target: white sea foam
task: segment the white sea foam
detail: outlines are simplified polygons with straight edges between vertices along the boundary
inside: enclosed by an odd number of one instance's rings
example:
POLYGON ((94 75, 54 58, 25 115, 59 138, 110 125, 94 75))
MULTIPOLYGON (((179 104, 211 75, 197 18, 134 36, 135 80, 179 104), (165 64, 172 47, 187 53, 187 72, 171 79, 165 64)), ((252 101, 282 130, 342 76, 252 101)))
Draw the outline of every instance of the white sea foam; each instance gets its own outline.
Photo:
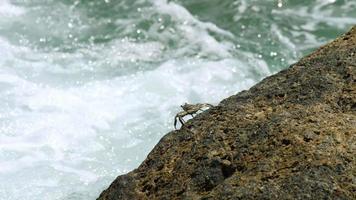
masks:
MULTIPOLYGON (((226 42, 220 42, 216 40, 213 36, 208 33, 211 31, 221 35, 230 38, 234 38, 233 34, 226 30, 221 29, 214 24, 209 22, 204 22, 200 21, 193 16, 183 7, 173 2, 167 2, 167 0, 156 0, 153 1, 157 11, 161 13, 170 15, 172 18, 178 22, 177 27, 178 31, 177 32, 182 35, 183 38, 187 40, 187 45, 198 45, 199 49, 200 55, 205 56, 203 55, 212 57, 217 56, 225 58, 231 56, 230 52, 232 51, 233 44, 226 42)), ((187 52, 183 52, 179 55, 183 55, 187 52)), ((180 49, 184 51, 184 48, 180 49)))
MULTIPOLYGON (((2 96, 5 100, 0 103, 5 113, 1 116, 0 131, 0 148, 3 153, 19 154, 18 158, 8 157, 3 157, 0 163, 0 172, 1 176, 18 173, 27 170, 34 170, 35 174, 27 174, 16 181, 3 186, 0 190, 12 190, 20 179, 34 179, 33 175, 41 173, 33 168, 37 166, 48 166, 54 172, 67 176, 69 180, 90 184, 97 182, 102 175, 117 174, 115 168, 125 163, 131 168, 137 164, 147 152, 140 152, 144 143, 147 149, 152 147, 161 134, 172 128, 171 120, 178 105, 184 102, 214 102, 233 93, 237 90, 245 89, 251 86, 255 81, 248 68, 242 67, 243 63, 235 59, 226 59, 218 61, 208 61, 193 59, 183 59, 164 62, 153 70, 115 77, 108 80, 95 80, 77 85, 66 86, 43 82, 39 83, 35 78, 27 77, 22 77, 10 70, 5 69, 0 77, 0 85, 11 85, 2 96), (108 161, 113 163, 109 168, 109 172, 83 166, 100 165, 108 161), (132 159, 129 155, 141 155, 132 159), (155 130, 146 133, 150 129, 155 130)), ((45 69, 43 61, 20 61, 24 65, 17 69, 21 72, 25 67, 27 72, 41 74, 48 74, 51 69, 53 73, 64 73, 55 68, 45 69)), ((158 48, 154 45, 145 45, 146 51, 137 50, 133 55, 145 59, 145 54, 151 50, 155 53, 158 48)), ((61 182, 61 178, 54 176, 51 180, 57 184, 60 191, 68 182, 61 182)), ((24 51, 37 57, 40 53, 24 51)), ((42 178, 36 178, 38 182, 47 182, 42 178)), ((112 56, 112 50, 105 51, 108 55, 112 56)), ((62 77, 65 84, 67 78, 62 77)), ((23 188, 23 192, 30 192, 23 188)), ((39 188, 46 187, 42 184, 39 188)))
POLYGON ((313 6, 313 9, 309 9, 305 7, 291 9, 277 10, 273 10, 273 14, 278 14, 284 16, 294 17, 299 18, 308 18, 306 26, 314 26, 309 24, 321 23, 325 23, 327 24, 336 26, 340 28, 345 28, 351 25, 356 24, 356 18, 354 17, 337 16, 333 16, 330 10, 323 10, 324 6, 330 4, 328 3, 324 4, 313 6))
MULTIPOLYGON (((23 14, 25 11, 25 9, 15 6, 7 1, 9 0, 1 0, 0 3, 0 17, 4 18, 5 17, 17 16, 23 14)), ((1 22, 1 18, 0 20, 1 22)))

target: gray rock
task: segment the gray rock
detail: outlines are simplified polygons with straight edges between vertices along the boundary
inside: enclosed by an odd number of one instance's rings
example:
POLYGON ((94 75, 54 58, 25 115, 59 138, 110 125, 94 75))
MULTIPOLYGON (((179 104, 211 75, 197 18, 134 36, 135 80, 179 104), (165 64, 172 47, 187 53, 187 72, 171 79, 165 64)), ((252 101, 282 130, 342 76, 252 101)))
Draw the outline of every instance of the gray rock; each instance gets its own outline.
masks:
POLYGON ((164 136, 138 168, 127 174, 120 176, 100 195, 99 200, 132 199, 276 199, 356 199, 356 69, 356 26, 351 31, 307 56, 287 69, 265 79, 251 89, 225 99, 217 106, 205 111, 186 123, 180 130, 171 132, 164 136))

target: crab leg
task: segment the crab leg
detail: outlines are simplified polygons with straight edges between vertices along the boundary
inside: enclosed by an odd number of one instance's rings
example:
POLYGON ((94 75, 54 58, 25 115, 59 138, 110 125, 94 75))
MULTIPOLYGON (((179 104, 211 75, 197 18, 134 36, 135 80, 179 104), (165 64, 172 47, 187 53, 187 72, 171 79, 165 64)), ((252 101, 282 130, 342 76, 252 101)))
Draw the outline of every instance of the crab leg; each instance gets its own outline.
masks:
POLYGON ((182 125, 185 123, 184 119, 181 117, 178 118, 182 125))
POLYGON ((182 117, 178 117, 179 122, 180 120, 181 126, 183 126, 185 122, 182 117))
POLYGON ((176 124, 177 126, 177 118, 179 117, 175 117, 174 124, 175 129, 177 129, 176 124))
POLYGON ((174 122, 174 126, 176 130, 177 128, 176 127, 177 123, 177 119, 178 119, 182 126, 183 124, 184 126, 185 121, 184 120, 181 116, 176 116, 174 122))

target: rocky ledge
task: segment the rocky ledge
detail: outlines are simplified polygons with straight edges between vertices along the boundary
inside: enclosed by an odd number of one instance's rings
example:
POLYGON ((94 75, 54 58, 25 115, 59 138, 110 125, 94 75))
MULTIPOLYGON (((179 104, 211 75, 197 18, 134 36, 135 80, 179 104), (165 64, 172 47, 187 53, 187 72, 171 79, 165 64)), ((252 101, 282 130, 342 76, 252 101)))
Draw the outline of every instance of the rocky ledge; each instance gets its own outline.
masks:
POLYGON ((141 165, 130 173, 120 176, 100 195, 99 200, 138 199, 265 199, 356 199, 356 25, 352 30, 297 62, 285 70, 265 79, 247 91, 243 91, 222 101, 219 105, 200 114, 185 124, 180 130, 171 132, 164 136, 141 165))

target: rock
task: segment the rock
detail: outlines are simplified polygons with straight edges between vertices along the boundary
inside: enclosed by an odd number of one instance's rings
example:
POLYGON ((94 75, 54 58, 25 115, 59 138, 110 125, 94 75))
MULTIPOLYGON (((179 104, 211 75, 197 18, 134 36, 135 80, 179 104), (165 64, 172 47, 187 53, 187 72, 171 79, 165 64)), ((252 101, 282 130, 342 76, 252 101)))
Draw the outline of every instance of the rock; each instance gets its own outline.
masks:
POLYGON ((307 56, 287 69, 265 79, 247 91, 243 91, 222 101, 219 105, 200 114, 185 124, 180 130, 171 132, 164 136, 140 166, 131 172, 120 176, 100 195, 99 200, 138 199, 247 199, 356 199, 356 55, 356 26, 351 31, 307 56))

